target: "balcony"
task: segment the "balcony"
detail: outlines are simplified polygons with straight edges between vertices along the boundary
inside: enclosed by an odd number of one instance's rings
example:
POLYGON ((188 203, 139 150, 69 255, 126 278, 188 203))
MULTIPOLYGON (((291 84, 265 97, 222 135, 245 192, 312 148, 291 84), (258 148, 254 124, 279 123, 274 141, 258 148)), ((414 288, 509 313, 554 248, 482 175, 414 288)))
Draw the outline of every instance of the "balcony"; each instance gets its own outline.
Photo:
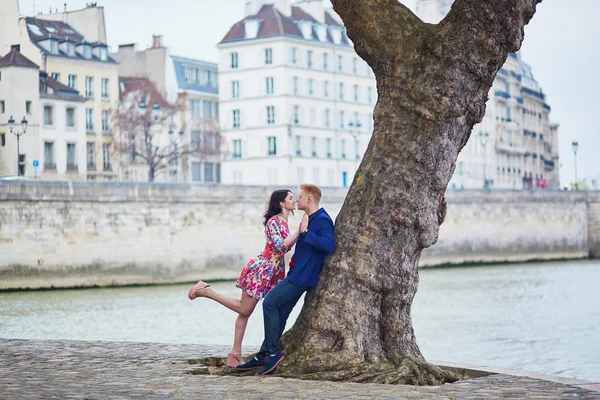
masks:
POLYGON ((52 162, 45 162, 44 165, 44 170, 56 170, 56 163, 52 162))
POLYGON ((95 171, 96 169, 96 167, 94 163, 87 163, 87 170, 90 171, 95 171))
POLYGON ((543 106, 543 108, 549 112, 551 111, 551 107, 548 104, 544 103, 543 106))
POLYGON ((521 155, 525 153, 525 151, 520 141, 512 141, 508 142, 503 140, 501 137, 496 140, 495 147, 496 151, 499 152, 508 154, 521 155))
POLYGON ((502 91, 498 90, 494 92, 495 97, 497 97, 506 100, 510 99, 510 97, 511 97, 509 93, 502 91))
POLYGON ((67 171, 70 172, 76 172, 78 169, 78 165, 73 163, 67 163, 67 171))
POLYGON ((544 166, 545 170, 549 171, 554 169, 555 165, 554 161, 550 160, 548 160, 544 159, 544 166))
POLYGON ((523 87, 520 91, 524 94, 530 95, 528 96, 534 97, 543 101, 545 100, 545 96, 542 92, 538 92, 534 90, 523 87))
POLYGON ((103 166, 103 170, 108 172, 112 172, 112 169, 111 164, 107 163, 106 162, 103 166))

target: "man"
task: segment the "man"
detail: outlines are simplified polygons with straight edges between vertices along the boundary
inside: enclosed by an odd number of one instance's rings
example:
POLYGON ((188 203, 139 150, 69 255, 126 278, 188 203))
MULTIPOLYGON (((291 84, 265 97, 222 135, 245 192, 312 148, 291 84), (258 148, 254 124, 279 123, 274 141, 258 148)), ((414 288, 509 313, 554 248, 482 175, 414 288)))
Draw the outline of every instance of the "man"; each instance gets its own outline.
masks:
POLYGON ((316 285, 323 266, 325 256, 332 253, 334 249, 334 227, 332 219, 324 209, 320 207, 321 191, 317 186, 310 184, 303 184, 297 202, 297 208, 305 212, 299 227, 300 234, 297 241, 294 255, 290 263, 290 269, 287 277, 282 281, 268 294, 263 303, 265 338, 260 350, 253 359, 246 363, 236 366, 237 370, 246 370, 261 368, 260 374, 265 375, 273 371, 284 358, 279 348, 279 341, 290 313, 302 295, 316 285))

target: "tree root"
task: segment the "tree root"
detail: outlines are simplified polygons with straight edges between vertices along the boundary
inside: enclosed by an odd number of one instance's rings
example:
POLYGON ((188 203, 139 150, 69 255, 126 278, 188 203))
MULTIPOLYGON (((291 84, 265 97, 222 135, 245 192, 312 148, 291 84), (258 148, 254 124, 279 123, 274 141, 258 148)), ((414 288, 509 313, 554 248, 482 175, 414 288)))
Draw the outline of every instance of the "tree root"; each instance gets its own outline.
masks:
MULTIPOLYGON (((285 365, 285 361, 269 376, 274 376, 306 380, 315 380, 339 382, 371 383, 386 384, 399 384, 421 386, 436 386, 468 378, 468 376, 461 375, 452 370, 430 364, 422 360, 406 357, 393 362, 364 363, 356 364, 351 362, 335 366, 335 370, 325 368, 316 372, 302 373, 285 365)), ((253 376, 258 374, 258 369, 250 371, 238 371, 225 365, 226 358, 211 357, 197 360, 187 360, 194 366, 188 373, 193 374, 247 376, 253 376)))

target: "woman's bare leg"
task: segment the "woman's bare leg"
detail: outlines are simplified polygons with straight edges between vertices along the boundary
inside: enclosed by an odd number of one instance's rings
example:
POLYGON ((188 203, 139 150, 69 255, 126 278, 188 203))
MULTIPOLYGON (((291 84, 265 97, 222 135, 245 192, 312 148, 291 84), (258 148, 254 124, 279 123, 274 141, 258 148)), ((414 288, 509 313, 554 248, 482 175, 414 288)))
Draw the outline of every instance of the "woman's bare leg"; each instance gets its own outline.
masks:
POLYGON ((245 315, 239 314, 236 320, 234 332, 234 343, 232 349, 227 358, 227 365, 234 367, 244 362, 242 354, 242 343, 249 318, 253 311, 258 301, 250 296, 243 290, 240 301, 243 304, 252 304, 252 308, 249 315, 245 315))

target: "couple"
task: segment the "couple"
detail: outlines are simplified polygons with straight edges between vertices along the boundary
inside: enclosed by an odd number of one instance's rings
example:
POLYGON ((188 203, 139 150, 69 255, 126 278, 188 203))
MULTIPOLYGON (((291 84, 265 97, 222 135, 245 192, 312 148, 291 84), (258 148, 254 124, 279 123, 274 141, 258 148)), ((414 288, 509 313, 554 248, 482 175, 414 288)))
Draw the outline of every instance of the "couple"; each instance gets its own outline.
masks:
POLYGON ((264 219, 265 231, 267 240, 264 251, 245 265, 235 285, 243 291, 240 300, 220 294, 212 290, 209 284, 200 281, 190 289, 188 296, 192 301, 199 296, 209 298, 239 314, 235 324, 234 346, 227 358, 227 365, 242 370, 261 368, 260 374, 264 375, 272 372, 284 358, 278 346, 279 341, 290 313, 304 292, 316 286, 326 255, 334 251, 334 228, 333 221, 324 209, 319 206, 321 191, 317 186, 310 184, 303 184, 296 202, 290 190, 278 190, 272 193, 264 219), (259 352, 248 362, 244 363, 241 352, 241 345, 249 317, 260 299, 263 299, 264 331, 265 337, 259 352), (290 214, 296 209, 296 204, 298 209, 305 212, 297 230, 290 232, 287 221, 290 214), (289 275, 285 278, 285 254, 295 243, 296 248, 290 264, 289 275))

